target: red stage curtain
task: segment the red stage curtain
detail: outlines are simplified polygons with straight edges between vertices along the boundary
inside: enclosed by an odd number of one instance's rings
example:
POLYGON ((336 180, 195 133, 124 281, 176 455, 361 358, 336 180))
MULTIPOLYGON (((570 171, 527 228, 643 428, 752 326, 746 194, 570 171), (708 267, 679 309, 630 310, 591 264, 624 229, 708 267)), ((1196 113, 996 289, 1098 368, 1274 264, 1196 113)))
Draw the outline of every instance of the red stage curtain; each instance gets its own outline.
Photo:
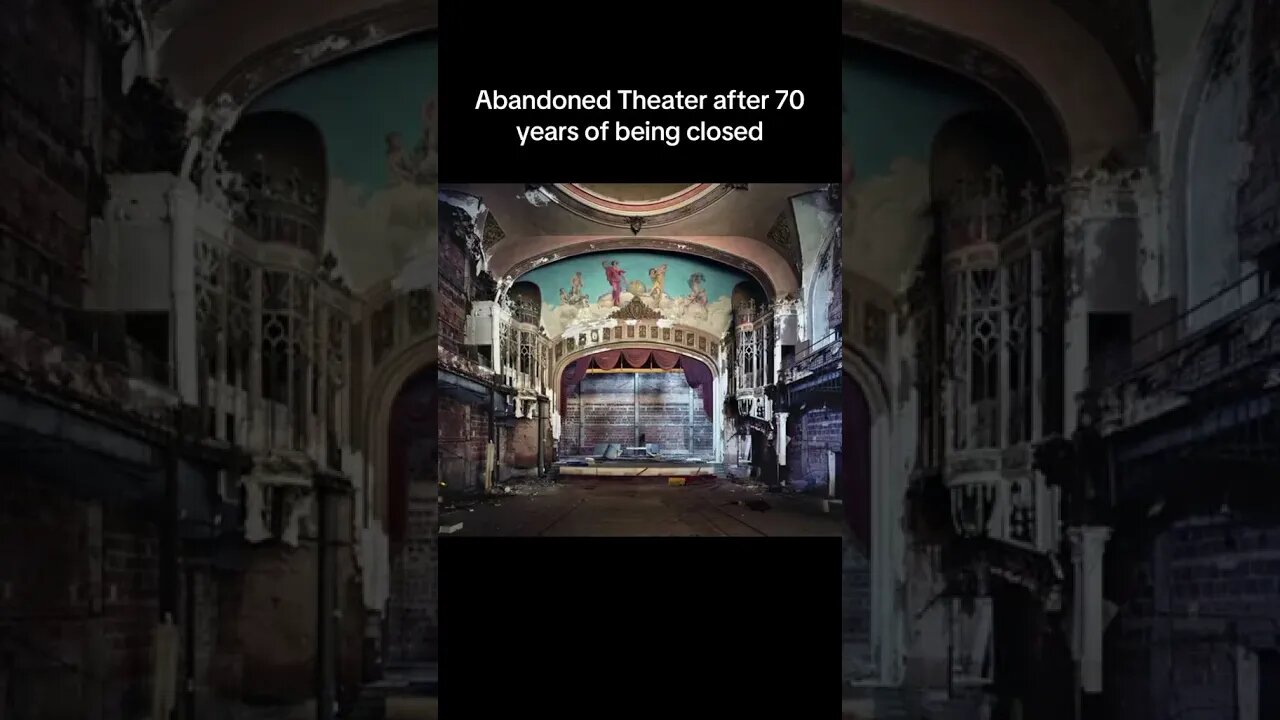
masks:
POLYGON ((690 387, 694 389, 702 388, 702 402, 704 412, 708 418, 713 418, 714 404, 713 389, 714 377, 710 369, 702 362, 686 357, 681 357, 678 362, 684 371, 686 380, 690 387))
POLYGON ((608 371, 617 368, 620 360, 624 360, 629 367, 640 368, 647 366, 650 360, 661 369, 671 370, 678 366, 682 368, 689 386, 694 389, 703 388, 702 399, 703 409, 708 418, 712 418, 714 409, 714 376, 709 367, 701 362, 670 351, 642 349, 622 349, 603 351, 581 358, 568 365, 561 378, 560 411, 562 415, 566 412, 568 396, 573 389, 578 386, 592 367, 608 371))
POLYGON ((660 350, 652 350, 652 359, 657 366, 665 370, 672 370, 679 364, 681 357, 678 353, 660 350))
POLYGON ((648 364, 652 351, 648 349, 641 348, 639 349, 623 349, 621 351, 628 365, 633 368, 643 368, 648 364))
POLYGON ((566 413, 567 401, 569 392, 578 385, 586 375, 592 364, 592 357, 583 357, 568 365, 562 373, 560 399, 560 411, 562 416, 566 413))
POLYGON ((611 370, 616 368, 622 355, 622 350, 611 350, 600 352, 590 356, 590 360, 594 362, 595 367, 604 370, 611 370))

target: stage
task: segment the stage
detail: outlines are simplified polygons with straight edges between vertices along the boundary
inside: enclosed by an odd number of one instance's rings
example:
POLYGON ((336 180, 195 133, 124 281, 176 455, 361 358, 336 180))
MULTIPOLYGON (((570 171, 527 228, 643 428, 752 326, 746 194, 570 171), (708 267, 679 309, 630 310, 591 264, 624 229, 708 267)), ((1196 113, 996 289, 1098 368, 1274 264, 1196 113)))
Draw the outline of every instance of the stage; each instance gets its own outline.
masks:
POLYGON ((613 479, 716 477, 715 464, 706 462, 633 458, 606 459, 590 458, 580 458, 557 463, 555 467, 560 476, 579 478, 604 478, 613 479))

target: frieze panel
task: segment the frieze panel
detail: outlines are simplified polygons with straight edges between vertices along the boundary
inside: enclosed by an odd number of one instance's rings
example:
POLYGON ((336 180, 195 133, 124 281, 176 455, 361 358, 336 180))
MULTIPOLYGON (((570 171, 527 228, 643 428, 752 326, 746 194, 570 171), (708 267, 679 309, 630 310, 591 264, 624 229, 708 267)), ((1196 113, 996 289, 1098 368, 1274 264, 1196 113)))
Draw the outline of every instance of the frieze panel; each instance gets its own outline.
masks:
POLYGON ((616 321, 614 327, 592 328, 563 339, 555 343, 552 351, 557 361, 578 352, 595 348, 603 350, 621 344, 642 341, 648 345, 669 345, 685 352, 691 351, 710 360, 713 367, 720 348, 719 338, 692 328, 682 327, 663 327, 636 323, 635 321, 616 321))

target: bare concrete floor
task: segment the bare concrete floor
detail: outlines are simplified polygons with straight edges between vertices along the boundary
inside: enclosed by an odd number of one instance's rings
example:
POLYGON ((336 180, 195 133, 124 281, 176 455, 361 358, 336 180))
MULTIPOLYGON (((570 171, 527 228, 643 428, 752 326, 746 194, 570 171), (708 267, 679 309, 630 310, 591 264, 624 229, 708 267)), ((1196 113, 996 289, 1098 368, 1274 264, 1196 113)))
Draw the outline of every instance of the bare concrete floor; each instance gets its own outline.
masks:
POLYGON ((453 536, 568 536, 594 537, 611 536, 648 537, 695 536, 841 536, 842 519, 837 505, 827 506, 820 497, 790 493, 772 493, 759 486, 746 486, 719 479, 696 479, 681 487, 670 487, 665 480, 565 480, 558 483, 516 486, 516 493, 483 500, 464 507, 443 509, 439 521, 442 534, 461 522, 453 536))

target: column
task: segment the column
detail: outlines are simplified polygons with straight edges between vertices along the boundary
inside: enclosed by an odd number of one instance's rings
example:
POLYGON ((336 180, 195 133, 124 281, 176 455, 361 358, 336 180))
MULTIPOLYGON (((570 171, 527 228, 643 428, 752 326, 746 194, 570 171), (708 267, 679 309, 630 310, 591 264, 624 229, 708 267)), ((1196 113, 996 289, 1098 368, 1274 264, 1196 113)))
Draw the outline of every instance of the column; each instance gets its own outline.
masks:
POLYGON ((495 373, 501 377, 502 365, 502 334, 503 314, 499 302, 493 302, 490 306, 491 321, 490 326, 491 366, 495 373))
POLYGON ((196 268, 195 261, 196 211, 199 199, 195 189, 188 181, 178 179, 167 195, 171 235, 170 240, 170 272, 171 304, 170 313, 171 348, 170 354, 171 372, 175 388, 184 402, 191 405, 199 404, 199 379, 196 310, 196 268))
POLYGON ((777 429, 778 461, 780 466, 787 466, 787 453, 788 443, 787 426, 788 412, 778 412, 775 416, 775 425, 777 429))
MULTIPOLYGON (((259 415, 259 410, 266 410, 263 398, 262 357, 263 332, 262 321, 264 301, 264 272, 261 266, 255 263, 252 267, 251 302, 250 312, 251 324, 251 344, 249 356, 249 388, 246 405, 249 421, 249 425, 246 435, 253 440, 245 444, 257 448, 265 447, 269 441, 269 418, 259 415)), ((364 367, 370 367, 370 355, 366 352, 366 363, 364 367)), ((369 344, 366 338, 366 349, 369 344)))
POLYGON ((712 389, 708 390, 704 385, 704 392, 710 391, 714 393, 714 398, 712 418, 712 430, 715 456, 714 460, 718 463, 724 462, 724 451, 725 441, 723 423, 723 410, 727 383, 726 376, 714 376, 712 389))
POLYGON ((228 372, 228 345, 230 337, 229 318, 229 296, 232 292, 230 267, 232 260, 232 250, 228 249, 223 255, 218 272, 219 288, 217 314, 218 331, 217 354, 217 375, 213 378, 216 394, 212 404, 214 408, 214 435, 222 440, 227 440, 227 423, 223 420, 230 412, 234 418, 236 392, 231 388, 228 372))
POLYGON ((1103 597, 1103 564, 1105 545, 1112 531, 1109 527, 1088 526, 1070 528, 1068 532, 1071 543, 1074 575, 1073 630, 1073 652, 1078 663, 1081 691, 1085 693, 1100 693, 1103 688, 1103 632, 1104 628, 1103 597))
POLYGON ((770 343, 772 347, 773 363, 768 384, 778 384, 781 380, 781 374, 783 341, 783 314, 781 310, 775 307, 773 315, 770 343))
MULTIPOLYGON (((329 314, 331 310, 328 304, 317 299, 314 317, 315 356, 312 365, 317 381, 318 392, 314 412, 316 419, 315 426, 319 428, 314 435, 313 445, 318 448, 316 460, 327 465, 331 442, 340 445, 336 428, 331 428, 329 423, 330 411, 329 342, 329 314)), ((320 291, 318 286, 314 291, 320 291)))
MULTIPOLYGON (((1069 435, 1077 426, 1079 410, 1078 396, 1089 387, 1090 349, 1088 343, 1089 312, 1134 312, 1137 294, 1130 289, 1117 295, 1114 282, 1099 282, 1095 273, 1108 273, 1134 246, 1125 241, 1131 238, 1137 246, 1142 246, 1143 215, 1152 213, 1155 191, 1146 170, 1114 172, 1086 169, 1072 175, 1063 193, 1064 236, 1065 352, 1064 364, 1065 386, 1064 431, 1069 435)), ((1136 286, 1142 279, 1136 275, 1126 279, 1136 286)))

